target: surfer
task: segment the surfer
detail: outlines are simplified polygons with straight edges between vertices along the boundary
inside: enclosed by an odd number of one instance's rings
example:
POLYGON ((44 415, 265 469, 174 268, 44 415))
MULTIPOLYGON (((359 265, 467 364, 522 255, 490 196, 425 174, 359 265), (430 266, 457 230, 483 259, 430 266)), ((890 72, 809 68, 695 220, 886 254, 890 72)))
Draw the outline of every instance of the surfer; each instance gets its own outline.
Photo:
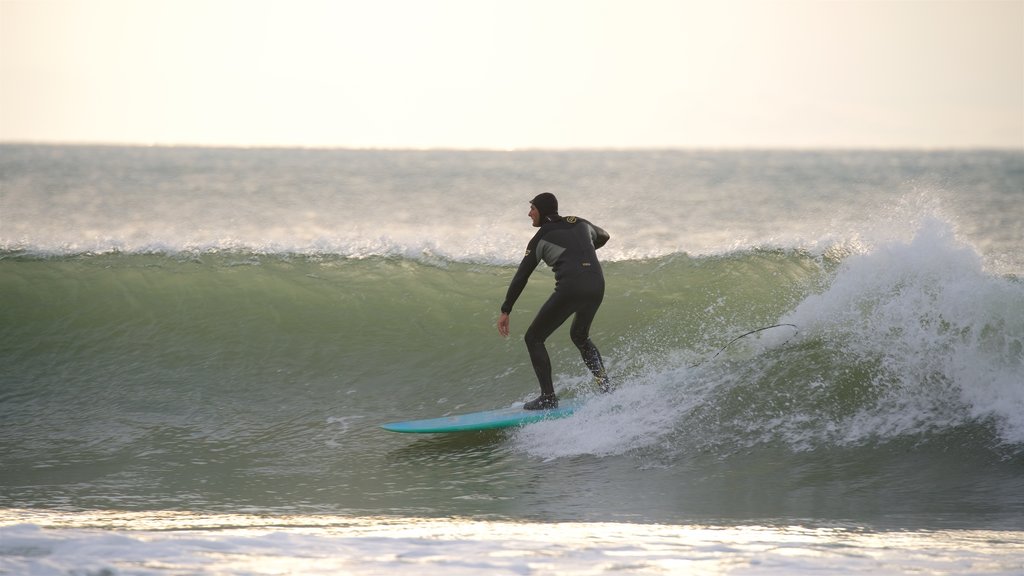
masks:
POLYGON ((524 408, 532 411, 558 407, 558 400, 553 387, 551 362, 544 343, 547 338, 571 316, 575 314, 569 336, 580 352, 585 364, 594 375, 599 388, 606 393, 610 387, 600 353, 589 337, 590 327, 603 299, 605 284, 602 270, 596 255, 596 249, 601 247, 611 238, 607 232, 586 220, 573 216, 563 217, 558 214, 558 201, 552 193, 541 193, 532 200, 529 215, 538 230, 527 246, 526 252, 509 286, 497 325, 500 336, 507 337, 510 331, 510 311, 526 285, 529 277, 541 261, 552 267, 555 277, 555 290, 541 308, 525 334, 525 341, 541 390, 541 396, 524 404, 524 408))

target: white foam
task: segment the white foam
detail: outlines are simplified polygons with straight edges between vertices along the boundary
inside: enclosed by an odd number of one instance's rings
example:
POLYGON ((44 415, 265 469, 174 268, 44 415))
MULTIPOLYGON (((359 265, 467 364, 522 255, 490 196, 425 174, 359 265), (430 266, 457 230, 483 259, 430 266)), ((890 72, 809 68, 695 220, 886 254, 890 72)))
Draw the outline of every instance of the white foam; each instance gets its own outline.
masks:
POLYGON ((869 435, 905 433, 964 423, 965 419, 994 420, 1005 442, 1024 443, 1024 284, 984 272, 980 256, 956 239, 949 223, 927 217, 909 242, 893 241, 880 243, 866 253, 847 258, 826 291, 808 298, 783 320, 800 325, 806 334, 838 343, 853 358, 880 362, 879 384, 885 383, 888 390, 874 412, 863 413, 849 430, 851 441, 869 435))
POLYGON ((582 454, 601 456, 621 454, 655 444, 670 431, 680 406, 665 400, 663 388, 655 383, 636 383, 606 395, 594 396, 569 419, 542 422, 520 429, 514 437, 517 448, 542 458, 551 459, 582 454))
POLYGON ((968 569, 975 574, 1009 574, 1019 569, 1024 555, 1024 540, 1019 532, 974 530, 872 532, 853 527, 668 525, 607 523, 549 523, 409 518, 304 516, 275 518, 236 515, 192 517, 189 513, 81 513, 76 521, 60 522, 60 513, 26 513, 57 529, 30 524, 0 525, 0 573, 38 576, 56 574, 309 574, 433 574, 482 576, 492 574, 663 574, 667 573, 716 574, 740 571, 745 574, 946 573, 968 569), (79 526, 108 521, 114 516, 119 527, 89 528, 79 526))

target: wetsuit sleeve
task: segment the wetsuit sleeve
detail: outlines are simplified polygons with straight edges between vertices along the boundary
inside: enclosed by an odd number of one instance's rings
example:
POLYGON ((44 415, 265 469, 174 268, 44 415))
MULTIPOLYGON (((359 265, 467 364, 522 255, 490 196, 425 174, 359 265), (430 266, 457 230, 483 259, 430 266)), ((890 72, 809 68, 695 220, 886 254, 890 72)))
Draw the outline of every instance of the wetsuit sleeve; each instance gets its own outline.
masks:
POLYGON ((603 229, 589 222, 591 229, 591 236, 595 248, 600 248, 605 245, 610 238, 610 235, 603 229))
POLYGON ((531 241, 526 253, 517 270, 509 286, 505 300, 501 307, 501 311, 507 314, 511 312, 513 306, 525 287, 530 276, 538 265, 539 261, 538 257, 534 253, 536 245, 536 241, 531 241))

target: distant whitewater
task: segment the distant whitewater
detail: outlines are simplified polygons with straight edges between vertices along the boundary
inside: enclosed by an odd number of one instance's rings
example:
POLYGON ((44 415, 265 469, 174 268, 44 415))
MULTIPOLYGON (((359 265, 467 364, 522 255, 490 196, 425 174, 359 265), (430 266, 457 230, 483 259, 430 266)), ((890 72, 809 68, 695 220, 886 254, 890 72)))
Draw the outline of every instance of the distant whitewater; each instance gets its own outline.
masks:
POLYGON ((528 234, 527 201, 539 191, 557 192, 565 214, 577 213, 616 231, 615 240, 603 253, 605 260, 633 260, 678 254, 713 255, 744 248, 773 247, 812 250, 858 250, 893 239, 911 239, 922 217, 937 216, 953 226, 959 239, 975 248, 995 273, 1024 273, 1022 207, 1024 161, 1020 152, 733 152, 629 151, 499 152, 303 150, 25 146, 0 145, 2 196, 0 251, 38 254, 228 252, 327 254, 348 257, 393 256, 507 264, 516 261, 528 234))
MULTIPOLYGON (((408 544, 382 544, 374 535, 381 517, 414 523, 430 517, 458 532, 467 518, 517 522, 584 522, 628 535, 638 554, 657 551, 664 534, 602 523, 733 526, 807 523, 902 530, 945 529, 1019 530, 1024 513, 1024 249, 1024 155, 1016 152, 419 152, 0 146, 0 451, 0 518, 20 547, 0 550, 0 569, 43 573, 34 557, 75 566, 37 526, 169 531, 202 517, 233 530, 248 526, 358 526, 356 548, 374 542, 380 558, 408 544), (556 192, 564 213, 589 218, 613 235, 601 252, 609 288, 592 335, 617 383, 614 393, 598 396, 563 328, 549 340, 560 395, 589 400, 576 416, 507 432, 412 439, 376 428, 382 422, 513 405, 537 393, 521 335, 552 287, 551 273, 539 269, 518 304, 508 341, 496 334, 497 309, 531 230, 527 202, 539 191, 556 192)), ((69 532, 85 551, 108 544, 86 533, 69 532)), ((820 532, 809 546, 825 551, 845 540, 820 532)), ((984 550, 967 544, 949 552, 951 564, 984 550)), ((324 548, 321 534, 299 540, 313 555, 324 548)), ((472 554, 498 553, 495 542, 478 541, 472 554)), ((780 572, 815 571, 815 565, 781 564, 780 572)), ((227 539, 222 546, 245 556, 248 544, 227 539)), ((581 567, 587 560, 568 553, 563 568, 581 567)), ((83 553, 101 570, 103 554, 83 553)), ((131 564, 130 546, 118 560, 131 564)))

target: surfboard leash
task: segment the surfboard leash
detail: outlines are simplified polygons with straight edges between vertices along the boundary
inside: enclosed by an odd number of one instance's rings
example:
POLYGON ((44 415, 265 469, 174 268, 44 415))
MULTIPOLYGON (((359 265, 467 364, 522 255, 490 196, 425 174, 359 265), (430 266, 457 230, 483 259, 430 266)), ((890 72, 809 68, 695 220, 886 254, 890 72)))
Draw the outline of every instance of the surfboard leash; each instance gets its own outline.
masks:
POLYGON ((743 338, 763 331, 779 327, 791 327, 795 330, 794 334, 783 343, 783 346, 799 333, 799 327, 794 324, 788 323, 781 323, 759 328, 749 331, 734 338, 721 348, 712 356, 688 367, 693 368, 710 361, 716 358, 733 344, 743 338))

